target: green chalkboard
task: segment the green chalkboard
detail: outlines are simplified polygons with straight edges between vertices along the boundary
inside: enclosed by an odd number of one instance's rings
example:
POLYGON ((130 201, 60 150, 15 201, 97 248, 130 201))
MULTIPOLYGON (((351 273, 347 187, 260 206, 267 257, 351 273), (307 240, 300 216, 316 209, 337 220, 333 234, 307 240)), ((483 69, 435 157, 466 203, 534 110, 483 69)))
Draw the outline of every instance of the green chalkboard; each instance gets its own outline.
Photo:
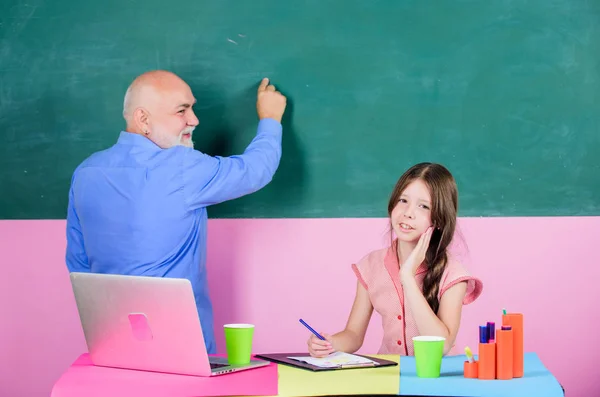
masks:
POLYGON ((418 161, 444 162, 456 176, 460 187, 460 216, 533 216, 600 215, 600 1, 581 0, 415 1, 389 0, 311 0, 303 1, 183 0, 171 3, 160 0, 133 1, 3 0, 0 6, 0 206, 0 219, 64 218, 71 172, 88 155, 113 144, 124 124, 121 115, 123 95, 132 78, 148 69, 172 69, 189 83, 199 101, 195 109, 201 120, 196 148, 212 154, 228 155, 241 152, 256 133, 255 88, 262 76, 268 76, 290 99, 285 121, 283 161, 272 183, 256 194, 212 207, 210 217, 351 217, 384 216, 388 196, 401 172, 418 161))

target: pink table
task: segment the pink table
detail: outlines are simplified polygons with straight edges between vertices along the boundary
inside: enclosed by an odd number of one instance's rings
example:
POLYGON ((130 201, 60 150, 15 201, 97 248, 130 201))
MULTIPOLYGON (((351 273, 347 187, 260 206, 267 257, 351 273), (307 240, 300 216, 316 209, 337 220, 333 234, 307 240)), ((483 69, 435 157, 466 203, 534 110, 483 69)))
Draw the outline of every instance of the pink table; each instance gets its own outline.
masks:
POLYGON ((278 372, 277 365, 272 363, 268 366, 215 377, 203 377, 158 373, 93 366, 87 353, 79 357, 54 385, 51 397, 70 397, 74 396, 99 397, 110 396, 177 397, 230 396, 242 395, 251 396, 276 396, 278 392, 278 372))

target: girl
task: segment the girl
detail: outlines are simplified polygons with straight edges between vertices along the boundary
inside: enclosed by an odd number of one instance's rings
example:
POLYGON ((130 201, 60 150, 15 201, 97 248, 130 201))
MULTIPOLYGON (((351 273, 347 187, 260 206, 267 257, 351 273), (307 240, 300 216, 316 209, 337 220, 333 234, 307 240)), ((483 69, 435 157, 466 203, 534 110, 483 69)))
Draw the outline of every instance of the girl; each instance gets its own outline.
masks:
POLYGON ((389 200, 388 211, 392 229, 396 237, 389 248, 373 251, 352 266, 358 280, 355 300, 345 329, 333 335, 323 334, 325 342, 312 335, 308 341, 309 353, 314 357, 323 357, 335 351, 354 353, 361 347, 374 308, 382 316, 383 338, 378 354, 414 355, 412 337, 420 335, 445 337, 444 355, 452 348, 460 323, 462 305, 471 303, 481 294, 482 284, 480 280, 471 276, 461 264, 451 257, 447 250, 455 231, 458 203, 457 186, 451 173, 442 165, 430 163, 420 163, 407 170, 398 181, 389 200))

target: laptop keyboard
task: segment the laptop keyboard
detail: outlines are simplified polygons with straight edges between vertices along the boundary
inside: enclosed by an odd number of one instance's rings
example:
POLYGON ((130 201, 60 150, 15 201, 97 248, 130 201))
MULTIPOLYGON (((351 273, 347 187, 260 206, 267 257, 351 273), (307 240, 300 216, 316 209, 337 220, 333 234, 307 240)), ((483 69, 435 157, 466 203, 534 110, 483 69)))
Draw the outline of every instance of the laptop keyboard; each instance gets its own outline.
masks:
POLYGON ((215 369, 229 366, 226 364, 210 363, 210 365, 211 369, 215 369))

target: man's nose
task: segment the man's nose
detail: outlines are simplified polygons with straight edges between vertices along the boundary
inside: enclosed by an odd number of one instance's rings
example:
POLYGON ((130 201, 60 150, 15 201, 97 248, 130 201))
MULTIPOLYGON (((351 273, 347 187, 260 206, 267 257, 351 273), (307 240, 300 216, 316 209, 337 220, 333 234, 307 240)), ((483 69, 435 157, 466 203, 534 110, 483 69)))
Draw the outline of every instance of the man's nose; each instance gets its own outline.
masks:
POLYGON ((194 112, 190 110, 190 115, 188 118, 187 124, 194 127, 198 125, 199 124, 199 120, 196 116, 194 112))

